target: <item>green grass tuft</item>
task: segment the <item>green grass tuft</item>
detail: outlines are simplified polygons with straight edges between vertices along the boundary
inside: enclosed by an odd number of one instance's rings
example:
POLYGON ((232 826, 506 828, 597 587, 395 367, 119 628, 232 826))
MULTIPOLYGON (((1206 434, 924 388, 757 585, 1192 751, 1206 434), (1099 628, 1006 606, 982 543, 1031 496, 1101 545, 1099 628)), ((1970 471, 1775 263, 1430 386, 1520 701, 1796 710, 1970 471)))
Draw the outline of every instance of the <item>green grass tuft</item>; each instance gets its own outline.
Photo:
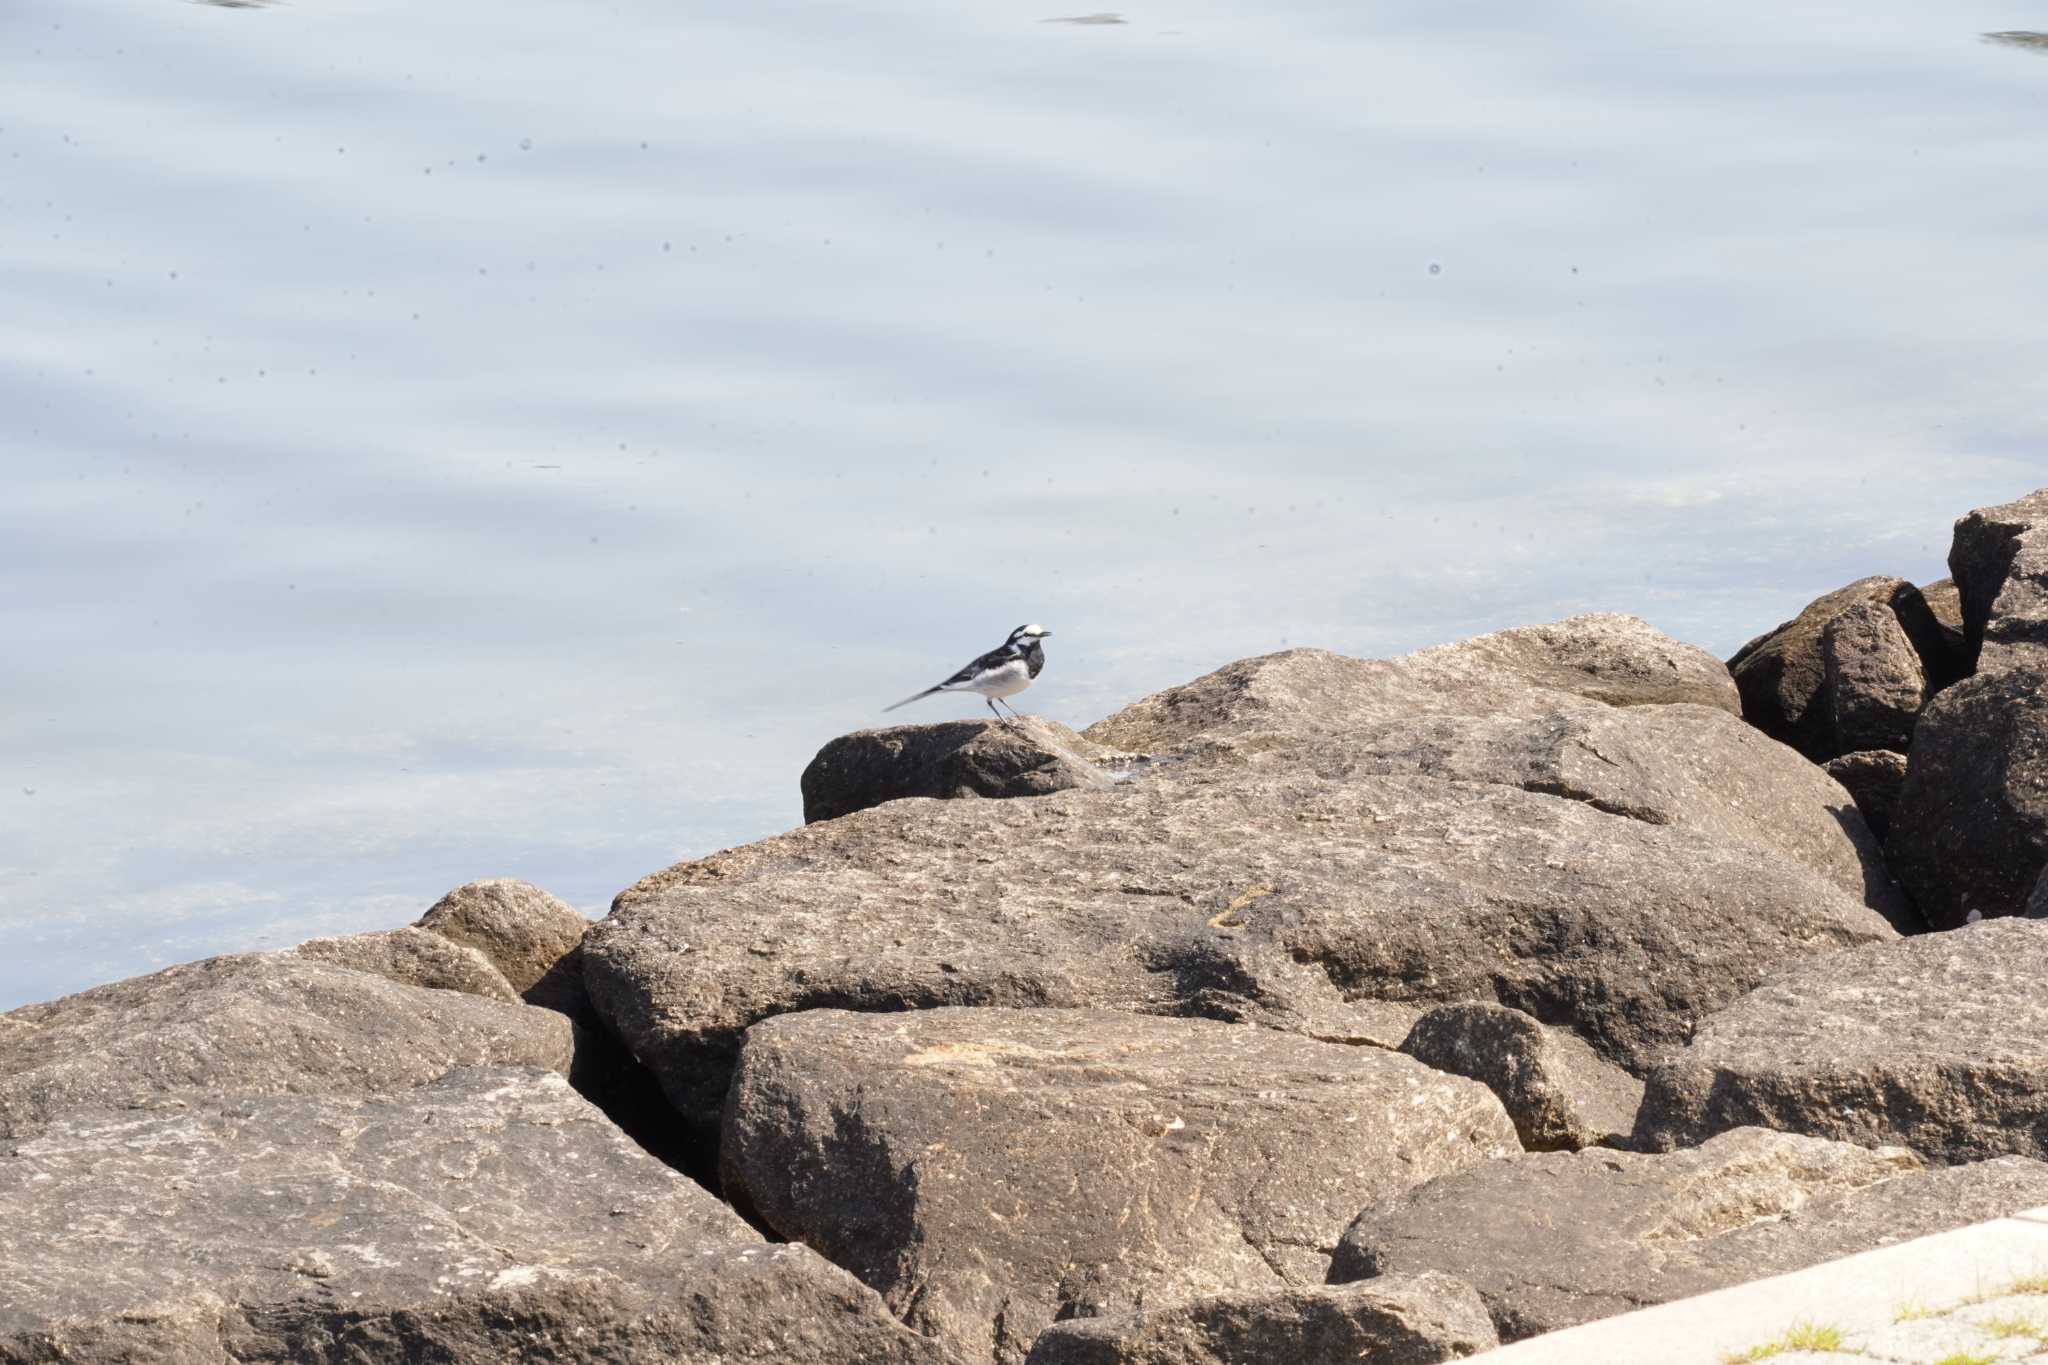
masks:
POLYGON ((2048 1327, 2036 1319, 2018 1316, 1986 1318, 1970 1324, 1976 1328, 2000 1339, 2028 1338, 2038 1341, 2048 1338, 2048 1327))
POLYGON ((1751 1362, 1762 1361, 1789 1351, 1841 1351, 1845 1337, 1839 1328, 1807 1322, 1799 1322, 1792 1325, 1781 1337, 1751 1348, 1746 1352, 1723 1357, 1728 1365, 1747 1365, 1751 1362))

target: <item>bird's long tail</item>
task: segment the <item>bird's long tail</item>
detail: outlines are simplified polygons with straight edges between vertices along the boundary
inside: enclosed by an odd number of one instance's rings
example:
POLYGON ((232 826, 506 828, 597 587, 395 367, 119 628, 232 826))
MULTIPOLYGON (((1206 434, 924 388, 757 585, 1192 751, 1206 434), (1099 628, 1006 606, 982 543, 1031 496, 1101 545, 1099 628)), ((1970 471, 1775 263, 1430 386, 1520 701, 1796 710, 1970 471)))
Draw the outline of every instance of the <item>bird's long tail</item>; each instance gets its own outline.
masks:
POLYGON ((899 708, 917 700, 944 690, 941 686, 933 686, 882 709, 885 713, 899 708))

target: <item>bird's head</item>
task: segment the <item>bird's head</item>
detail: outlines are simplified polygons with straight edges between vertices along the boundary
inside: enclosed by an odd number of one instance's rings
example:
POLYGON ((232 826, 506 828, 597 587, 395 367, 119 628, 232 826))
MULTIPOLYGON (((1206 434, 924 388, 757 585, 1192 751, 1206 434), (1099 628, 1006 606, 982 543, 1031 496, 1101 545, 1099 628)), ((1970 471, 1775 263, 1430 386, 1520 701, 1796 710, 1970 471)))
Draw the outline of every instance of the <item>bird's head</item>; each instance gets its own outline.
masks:
POLYGON ((1033 623, 1018 627, 1010 634, 1008 643, 1016 646, 1027 647, 1039 640, 1049 637, 1052 633, 1041 625, 1033 623))

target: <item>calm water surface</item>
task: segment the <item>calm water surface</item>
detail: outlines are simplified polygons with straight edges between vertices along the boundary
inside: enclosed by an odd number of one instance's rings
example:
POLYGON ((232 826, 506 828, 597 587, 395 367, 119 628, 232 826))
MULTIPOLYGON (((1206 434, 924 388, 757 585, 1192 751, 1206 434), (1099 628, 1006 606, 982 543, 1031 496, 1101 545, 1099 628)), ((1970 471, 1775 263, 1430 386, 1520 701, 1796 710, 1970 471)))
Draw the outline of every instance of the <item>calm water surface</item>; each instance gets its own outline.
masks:
MULTIPOLYGON (((591 911, 646 870, 796 823, 796 775, 816 747, 1034 618, 1057 632, 1031 708, 1075 724, 1233 657, 1304 642, 1372 655, 1589 608, 1628 610, 1723 653, 1826 588, 1871 571, 1937 578, 1953 515, 2047 482, 2048 53, 1982 36, 2048 29, 2048 4, 1772 4, 1176 2, 1082 25, 1044 0, 971 5, 327 0, 236 7, 153 0, 21 1, 0 14, 0 1008, 200 954, 407 921, 450 884, 481 875, 529 876, 591 911)), ((973 715, 974 700, 941 699, 922 716, 973 715)))

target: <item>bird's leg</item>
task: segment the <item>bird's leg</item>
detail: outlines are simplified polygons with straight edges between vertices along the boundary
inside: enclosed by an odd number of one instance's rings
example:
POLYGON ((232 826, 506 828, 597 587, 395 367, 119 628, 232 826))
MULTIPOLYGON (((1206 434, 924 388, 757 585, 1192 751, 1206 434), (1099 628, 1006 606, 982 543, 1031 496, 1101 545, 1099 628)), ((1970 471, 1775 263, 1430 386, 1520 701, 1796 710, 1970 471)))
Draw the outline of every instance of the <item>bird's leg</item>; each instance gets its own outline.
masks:
POLYGON ((996 717, 999 722, 1007 725, 1008 722, 996 705, 996 699, 992 697, 985 697, 985 701, 989 708, 996 717))
POLYGON ((1013 704, 1008 702, 1005 698, 1003 705, 1009 710, 1012 717, 1021 720, 1021 714, 1016 711, 1013 704))

